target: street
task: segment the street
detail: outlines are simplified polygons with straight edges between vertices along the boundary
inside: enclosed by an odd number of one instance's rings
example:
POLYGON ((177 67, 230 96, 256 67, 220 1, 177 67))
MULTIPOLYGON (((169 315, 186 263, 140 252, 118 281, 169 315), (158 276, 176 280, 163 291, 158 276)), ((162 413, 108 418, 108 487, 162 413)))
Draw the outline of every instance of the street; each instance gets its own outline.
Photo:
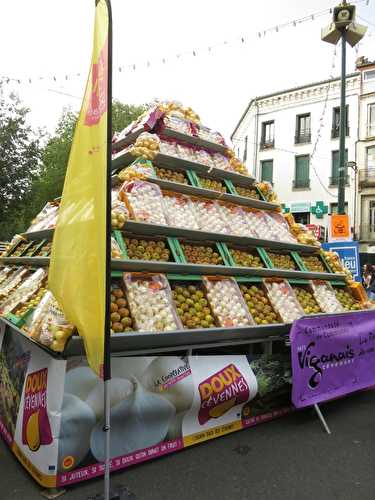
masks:
MULTIPOLYGON (((112 476, 112 487, 125 487, 129 490, 122 495, 124 500, 173 500, 177 498, 181 500, 229 500, 233 499, 246 500, 375 500, 375 480, 373 470, 375 459, 374 432, 375 408, 375 392, 362 392, 321 406, 332 432, 331 436, 325 434, 315 413, 310 409, 202 444, 172 455, 131 468, 124 472, 116 473, 112 476)), ((1 441, 0 448, 1 500, 35 500, 40 498, 40 488, 28 475, 1 441)), ((83 483, 69 489, 62 498, 68 500, 85 500, 102 492, 103 480, 96 480, 87 484, 83 483)))

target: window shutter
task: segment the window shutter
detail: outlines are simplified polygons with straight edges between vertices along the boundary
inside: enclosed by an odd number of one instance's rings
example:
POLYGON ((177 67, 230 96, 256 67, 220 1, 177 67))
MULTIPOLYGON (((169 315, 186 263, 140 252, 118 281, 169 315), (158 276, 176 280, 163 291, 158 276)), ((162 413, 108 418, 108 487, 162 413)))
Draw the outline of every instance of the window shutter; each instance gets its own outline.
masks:
POLYGON ((301 157, 296 157, 296 166, 295 179, 297 184, 301 183, 302 184, 307 183, 309 179, 309 157, 307 156, 299 156, 301 157))
POLYGON ((273 160, 264 160, 266 161, 262 161, 261 176, 261 180, 273 183, 273 160))
POLYGON ((338 180, 339 168, 339 151, 333 151, 332 154, 332 174, 331 172, 333 183, 337 181, 335 180, 338 180))

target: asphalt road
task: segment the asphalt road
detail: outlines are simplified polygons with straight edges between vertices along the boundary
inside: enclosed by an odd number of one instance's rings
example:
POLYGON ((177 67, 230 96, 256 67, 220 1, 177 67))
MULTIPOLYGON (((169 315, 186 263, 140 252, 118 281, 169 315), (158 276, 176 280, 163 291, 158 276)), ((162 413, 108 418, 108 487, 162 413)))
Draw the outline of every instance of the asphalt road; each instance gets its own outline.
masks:
MULTIPOLYGON (((112 483, 115 488, 126 487, 123 491, 123 500, 315 500, 375 500, 375 392, 363 392, 321 406, 332 431, 331 437, 324 433, 317 418, 311 409, 298 412, 283 418, 201 444, 163 458, 137 466, 112 475, 112 483)), ((0 500, 40 500, 40 490, 1 441, 0 446, 0 500)), ((85 500, 102 492, 102 479, 70 487, 62 500, 85 500)))

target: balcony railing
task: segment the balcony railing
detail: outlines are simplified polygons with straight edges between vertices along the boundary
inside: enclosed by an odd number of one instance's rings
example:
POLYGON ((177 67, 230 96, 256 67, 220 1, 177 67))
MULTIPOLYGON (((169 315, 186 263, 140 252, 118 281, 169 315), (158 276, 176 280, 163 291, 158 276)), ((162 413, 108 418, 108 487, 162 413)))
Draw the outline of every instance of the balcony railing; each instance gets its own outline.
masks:
POLYGON ((262 139, 260 145, 260 149, 264 150, 265 149, 270 149, 274 148, 274 139, 262 139))
MULTIPOLYGON (((339 136, 339 127, 333 127, 331 130, 331 138, 338 138, 339 136)), ((346 126, 346 136, 349 136, 349 126, 346 126)))
MULTIPOLYGON (((333 176, 329 178, 329 186, 338 186, 339 182, 339 176, 333 176)), ((349 184, 349 174, 345 175, 345 185, 348 186, 349 184)))
POLYGON ((370 168, 366 169, 360 169, 359 172, 359 186, 362 187, 371 187, 375 186, 375 168, 370 168))
POLYGON ((307 130, 303 130, 299 131, 299 133, 295 135, 295 144, 299 144, 310 143, 311 141, 311 131, 306 129, 307 130))
POLYGON ((368 123, 366 129, 367 127, 367 138, 374 137, 375 137, 375 123, 368 123))
POLYGON ((361 224, 359 228, 360 232, 360 240, 363 241, 375 241, 375 225, 365 224, 361 224))
POLYGON ((310 188, 310 179, 297 179, 293 180, 293 188, 298 189, 307 188, 305 189, 310 188))

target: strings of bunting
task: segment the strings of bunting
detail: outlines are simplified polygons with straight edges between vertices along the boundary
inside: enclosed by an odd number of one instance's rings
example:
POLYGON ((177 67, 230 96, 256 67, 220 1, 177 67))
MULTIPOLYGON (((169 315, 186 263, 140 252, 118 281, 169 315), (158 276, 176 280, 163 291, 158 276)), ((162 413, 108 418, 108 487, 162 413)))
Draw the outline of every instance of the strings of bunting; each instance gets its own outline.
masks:
MULTIPOLYGON (((332 13, 332 8, 328 8, 323 10, 312 13, 303 17, 264 29, 250 35, 242 35, 230 40, 226 40, 209 46, 192 49, 177 53, 171 56, 159 57, 159 59, 139 61, 131 64, 121 65, 112 69, 118 73, 129 71, 135 71, 138 69, 146 69, 155 64, 166 64, 174 60, 186 57, 197 57, 204 53, 211 53, 214 49, 237 44, 243 45, 255 38, 260 39, 264 38, 267 34, 278 33, 282 30, 287 28, 294 27, 303 23, 314 21, 318 18, 332 13)), ((0 84, 8 83, 25 84, 33 84, 43 82, 64 82, 83 77, 82 73, 78 72, 64 75, 64 76, 51 75, 31 76, 19 78, 13 76, 0 75, 0 84)), ((370 0, 359 0, 353 4, 359 4, 365 2, 367 6, 370 0)), ((375 35, 375 33, 370 33, 365 36, 375 35)))

